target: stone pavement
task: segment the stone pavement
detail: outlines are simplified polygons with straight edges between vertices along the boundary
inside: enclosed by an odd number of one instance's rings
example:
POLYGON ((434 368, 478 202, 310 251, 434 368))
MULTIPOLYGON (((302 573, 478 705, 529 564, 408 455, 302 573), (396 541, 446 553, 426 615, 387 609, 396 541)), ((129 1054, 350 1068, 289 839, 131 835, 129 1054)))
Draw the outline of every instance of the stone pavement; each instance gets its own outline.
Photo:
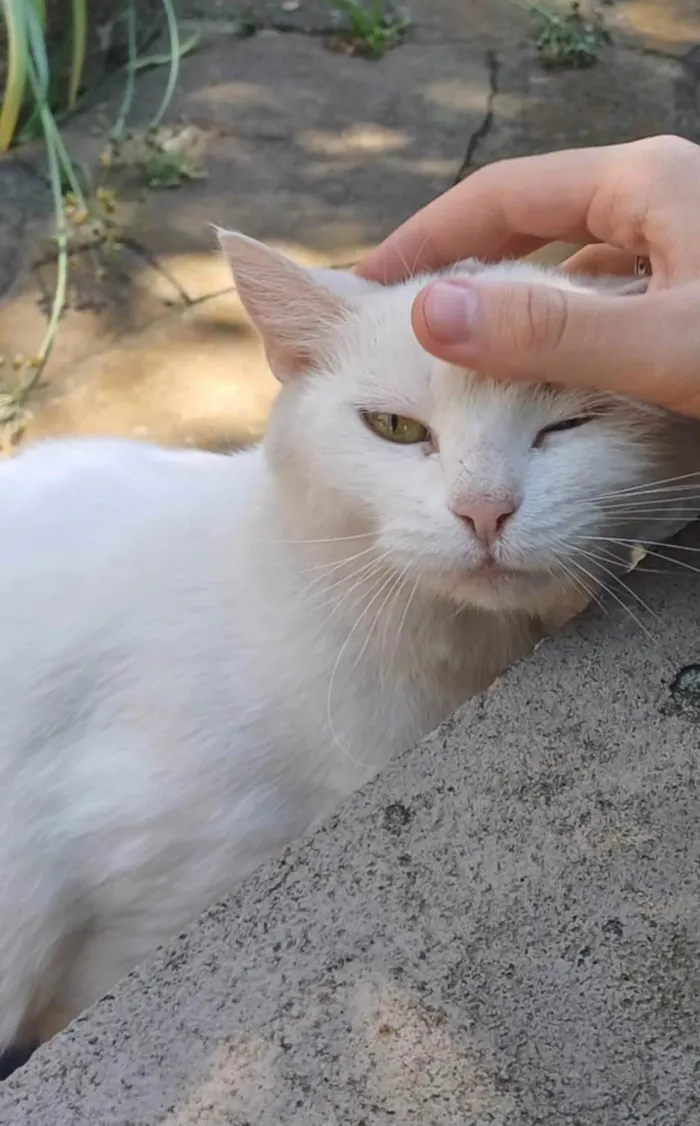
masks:
MULTIPOLYGON (((682 710, 669 691, 679 667, 700 660, 690 576, 640 578, 640 593, 662 617, 648 644, 625 617, 588 615, 518 668, 350 803, 333 823, 264 870, 48 1046, 0 1089, 0 1126, 101 1123, 111 1126, 378 1126, 414 1122, 426 1126, 690 1126, 700 1120, 700 1022, 697 758, 699 705, 691 692, 682 710)), ((100 173, 116 191, 121 247, 112 257, 75 254, 71 300, 41 387, 32 392, 23 440, 56 433, 116 433, 217 449, 242 445, 261 435, 275 388, 214 249, 209 222, 225 223, 277 244, 307 262, 347 264, 418 206, 488 160, 567 145, 610 142, 670 129, 700 140, 700 1, 622 0, 600 6, 614 39, 591 70, 547 73, 538 65, 530 17, 506 0, 413 0, 408 40, 378 63, 328 52, 323 39, 337 27, 323 0, 255 4, 264 29, 246 41, 236 36, 237 19, 251 3, 188 0, 180 5, 185 26, 202 32, 200 49, 185 59, 170 122, 191 137, 208 177, 170 189, 145 188, 135 166, 100 173)), ((44 239, 47 204, 38 153, 30 149, 0 164, 0 354, 0 390, 18 380, 10 358, 36 351, 44 323, 53 265, 44 239)), ((72 150, 94 167, 122 87, 115 79, 67 126, 72 150)), ((163 72, 139 75, 135 120, 147 121, 163 90, 163 72)))

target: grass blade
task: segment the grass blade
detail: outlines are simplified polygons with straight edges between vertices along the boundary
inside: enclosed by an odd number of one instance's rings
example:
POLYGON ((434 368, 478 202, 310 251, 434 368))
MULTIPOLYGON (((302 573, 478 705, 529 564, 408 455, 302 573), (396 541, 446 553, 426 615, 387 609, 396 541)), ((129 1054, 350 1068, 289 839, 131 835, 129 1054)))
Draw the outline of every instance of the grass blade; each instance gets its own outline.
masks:
POLYGON ((156 127, 162 119, 173 97, 179 73, 180 59, 181 54, 177 18, 173 5, 172 0, 162 0, 166 18, 168 31, 170 68, 165 92, 158 110, 152 119, 151 126, 156 127))
MULTIPOLYGON (((140 57, 134 64, 134 70, 138 71, 153 67, 157 67, 170 64, 171 60, 171 56, 170 52, 163 52, 140 57)), ((181 58, 194 51, 201 41, 202 37, 200 33, 194 32, 185 39, 179 41, 178 52, 180 58, 181 58)))
POLYGON ((50 68, 46 50, 46 42, 42 25, 38 13, 33 5, 29 3, 26 7, 27 51, 27 71, 36 105, 48 104, 50 95, 50 68))
POLYGON ((127 22, 127 45, 128 55, 126 67, 126 81, 118 118, 110 134, 112 140, 118 141, 123 138, 126 122, 133 98, 135 79, 136 47, 136 15, 135 6, 133 2, 128 5, 125 14, 125 18, 127 22))
POLYGON ((27 28, 24 9, 22 0, 1 0, 3 14, 7 32, 7 71, 5 89, 0 114, 0 153, 7 152, 14 137, 23 102, 27 79, 27 28))
POLYGON ((74 108, 78 97, 85 58, 87 41, 87 0, 72 0, 72 17, 73 25, 72 48, 72 55, 68 96, 68 108, 74 108))
POLYGON ((66 219, 64 214, 61 163, 67 159, 69 172, 73 171, 62 143, 49 103, 49 66, 46 54, 46 44, 39 15, 33 5, 26 6, 27 75, 42 126, 48 165, 48 173, 52 195, 57 249, 57 277, 51 313, 37 356, 36 370, 22 390, 23 396, 27 395, 38 380, 50 353, 60 318, 65 307, 68 275, 68 243, 66 219))
POLYGON ((46 25, 46 9, 45 0, 32 0, 32 4, 33 6, 42 29, 44 29, 46 25))

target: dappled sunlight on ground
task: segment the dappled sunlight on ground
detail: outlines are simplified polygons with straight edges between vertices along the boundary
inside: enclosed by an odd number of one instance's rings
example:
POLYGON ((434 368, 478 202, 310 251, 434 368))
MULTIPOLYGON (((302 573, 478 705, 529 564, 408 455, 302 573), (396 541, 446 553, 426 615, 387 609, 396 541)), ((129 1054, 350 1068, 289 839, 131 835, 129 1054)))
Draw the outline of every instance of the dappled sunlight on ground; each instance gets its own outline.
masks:
POLYGON ((411 1122, 419 1107, 424 1115, 431 1105, 437 1121, 476 1122, 496 1120, 517 1108, 511 1093, 501 1091, 483 1063, 492 1053, 492 1045, 474 1040, 471 1052, 462 1019, 457 1035, 453 1016, 413 991, 378 975, 368 976, 365 972, 353 986, 342 989, 338 1005, 332 1005, 328 989, 313 983, 302 1005, 288 1012, 285 1038, 278 1037, 272 1029, 262 1034, 242 1029, 231 1031, 209 1056, 199 1061, 182 1102, 167 1113, 162 1126, 183 1126, 214 1110, 228 1121, 254 1121, 264 1126, 284 1122, 286 1126, 328 1126, 337 1120, 338 1103, 332 1092, 348 1088, 356 1115, 371 1109, 376 1121, 411 1122), (307 1093, 290 1109, 289 1085, 293 1075, 294 1087, 307 1093))
POLYGON ((299 132, 299 143, 311 153, 321 154, 332 157, 370 153, 392 153, 407 148, 411 143, 411 138, 407 133, 385 128, 378 124, 371 123, 358 123, 343 130, 339 133, 317 129, 299 132))
POLYGON ((126 339, 57 377, 52 387, 44 393, 43 407, 35 412, 27 427, 27 440, 58 434, 115 434, 177 445, 202 446, 208 448, 238 448, 260 438, 277 385, 267 368, 257 337, 244 318, 233 291, 199 303, 179 315, 170 314, 133 340, 126 339))
POLYGON ((697 43, 700 36, 700 8, 695 0, 623 0, 620 16, 626 26, 633 32, 647 38, 653 39, 659 49, 674 49, 689 48, 697 43))

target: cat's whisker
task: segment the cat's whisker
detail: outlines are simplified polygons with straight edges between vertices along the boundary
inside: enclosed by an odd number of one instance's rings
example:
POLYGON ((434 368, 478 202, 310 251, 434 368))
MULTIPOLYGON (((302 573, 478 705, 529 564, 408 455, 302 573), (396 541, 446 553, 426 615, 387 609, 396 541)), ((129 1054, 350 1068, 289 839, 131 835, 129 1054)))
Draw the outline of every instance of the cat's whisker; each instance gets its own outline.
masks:
MULTIPOLYGON (((394 584, 390 587, 389 591, 379 608, 372 624, 367 632, 364 642, 354 662, 354 667, 358 666, 363 656, 366 651, 374 630, 383 612, 390 603, 392 608, 399 593, 406 573, 409 565, 407 564, 403 571, 399 573, 394 584)), ((390 621, 391 610, 387 610, 387 617, 390 621)))
MULTIPOLYGON (((320 624, 321 631, 331 619, 338 608, 342 606, 357 589, 361 588, 357 597, 346 604, 344 612, 345 616, 355 615, 367 601, 372 599, 380 586, 384 584, 385 579, 392 577, 386 574, 386 569, 382 564, 378 564, 372 571, 368 573, 338 600, 334 598, 330 602, 331 610, 320 624)), ((372 604, 371 600, 366 608, 372 604)))
POLYGON ((604 514, 629 513, 641 517, 646 513, 664 515, 677 513, 692 520, 696 518, 700 512, 700 497, 695 496, 691 497, 681 497, 636 499, 632 501, 621 500, 596 504, 596 509, 604 514))
MULTIPOLYGON (((693 573, 700 573, 700 569, 692 566, 691 564, 686 564, 681 561, 672 559, 654 552, 649 552, 645 550, 644 560, 640 560, 640 564, 644 561, 644 574, 654 574, 667 576, 673 573, 670 568, 664 569, 649 567, 646 563, 647 557, 655 557, 670 563, 675 563, 693 573)), ((618 558, 610 551, 604 558, 610 561, 618 561, 618 558)), ((599 547, 598 550, 606 550, 599 547)), ((637 570, 636 566, 633 570, 637 570)))
POLYGON ((332 597, 337 597, 331 592, 339 593, 342 588, 371 569, 376 560, 372 557, 348 573, 341 573, 340 575, 316 576, 300 593, 304 597, 308 597, 314 601, 315 609, 319 609, 332 597))
MULTIPOLYGON (((387 551, 384 556, 362 569, 362 574, 344 594, 339 598, 336 593, 313 608, 318 611, 323 610, 330 605, 332 609, 319 624, 318 629, 322 630, 357 588, 370 583, 377 577, 384 572, 384 560, 389 553, 387 551)), ((368 592, 364 590, 350 608, 354 610, 361 605, 363 598, 367 596, 368 592)), ((349 578, 356 578, 356 573, 349 578)))
POLYGON ((414 259, 413 267, 410 273, 411 280, 418 275, 418 264, 422 258, 425 249, 428 244, 429 240, 428 236, 425 236, 416 252, 414 259))
POLYGON ((640 543, 642 539, 642 528, 647 528, 651 532, 651 525, 655 523, 663 527, 671 523, 674 531, 668 533, 675 535, 692 525, 694 521, 692 517, 688 518, 687 514, 671 513, 648 514, 615 514, 613 520, 608 521, 623 534, 628 525, 632 526, 629 530, 638 533, 635 540, 640 543))
POLYGON ((688 488, 700 486, 700 471, 693 471, 687 473, 633 486, 600 494, 589 499, 597 502, 609 498, 640 493, 650 491, 660 491, 663 486, 667 486, 671 488, 688 488), (678 486, 673 483, 686 481, 687 484, 678 486), (697 484, 688 482, 690 478, 694 478, 697 484))
POLYGON ((382 631, 379 649, 379 675, 382 694, 384 691, 385 684, 384 669, 384 659, 385 647, 387 643, 387 636, 392 619, 394 609, 400 605, 402 593, 407 584, 410 580, 408 576, 410 565, 408 563, 401 573, 401 580, 397 589, 390 607, 386 614, 382 631))
MULTIPOLYGON (((626 564, 619 554, 607 549, 603 547, 598 547, 596 551, 589 551, 585 553, 591 558, 598 557, 602 560, 618 566, 625 566, 626 564)), ((580 542, 584 543, 588 542, 586 537, 580 537, 574 541, 579 544, 577 550, 581 551, 580 542)))
POLYGON ((593 584, 597 586, 614 600, 632 619, 635 623, 650 640, 654 640, 653 635, 643 622, 638 617, 627 603, 606 583, 601 579, 597 579, 582 563, 580 559, 569 557, 568 562, 578 571, 582 572, 593 584))
MULTIPOLYGON (((598 556, 591 552, 584 549, 579 544, 577 551, 599 567, 614 581, 618 583, 621 588, 634 598, 641 607, 652 617, 659 621, 659 616, 645 601, 622 577, 613 570, 608 567, 602 557, 598 556)), ((607 562, 615 562, 614 558, 607 562)), ((609 587, 607 593, 612 593, 609 587)))
MULTIPOLYGON (((325 573, 314 575, 303 588, 303 593, 310 593, 317 589, 325 592, 361 573, 368 566, 378 557, 375 555, 359 565, 348 574, 344 574, 337 578, 333 578, 336 569, 340 570, 355 561, 356 557, 352 556, 343 560, 335 567, 325 573)), ((363 557, 366 553, 360 553, 363 557)))
POLYGON ((700 504, 700 493, 694 492, 680 494, 676 493, 665 495, 652 494, 629 497, 610 498, 596 503, 597 507, 601 508, 606 511, 617 507, 626 507, 633 508, 645 506, 650 508, 674 505, 685 508, 700 504))
POLYGON ((633 598, 651 617, 661 620, 656 613, 639 594, 617 571, 611 570, 607 564, 618 564, 618 566, 626 566, 624 562, 611 553, 607 560, 600 554, 588 551, 578 543, 577 552, 583 555, 598 566, 615 582, 633 598))
MULTIPOLYGON (((650 546, 649 547, 646 542, 641 545, 647 555, 668 563, 682 568, 693 573, 700 574, 700 568, 682 559, 675 558, 671 555, 666 555, 650 546)), ((668 575, 670 573, 667 569, 666 571, 656 572, 668 575)), ((670 550, 676 545, 668 545, 670 550)), ((598 537, 594 537, 597 543, 598 537)), ((645 570, 650 571, 646 567, 645 570)), ((666 545, 659 545, 660 546, 668 546, 666 545)))
POLYGON ((375 628, 383 612, 396 592, 400 587, 404 572, 402 572, 394 577, 394 582, 390 587, 388 592, 378 609, 373 621, 370 627, 367 631, 364 641, 355 659, 353 667, 357 667, 366 651, 375 628))
POLYGON ((378 580, 379 584, 372 598, 355 622, 345 639, 336 658, 332 671, 327 692, 326 703, 326 717, 329 730, 334 743, 340 752, 354 765, 362 768, 364 764, 359 762, 345 749, 340 741, 334 726, 332 716, 332 695, 336 676, 343 656, 354 635, 371 608, 386 588, 388 584, 394 582, 395 576, 392 572, 388 577, 378 580))
POLYGON ((632 507, 645 504, 651 507, 665 505, 677 505, 685 507, 700 503, 700 492, 693 487, 693 491, 685 490, 675 490, 671 492, 657 491, 628 496, 597 498, 587 498, 585 500, 605 510, 619 505, 632 507))
MULTIPOLYGON (((609 612, 605 606, 600 596, 599 590, 595 587, 591 588, 571 567, 571 561, 557 557, 557 563, 573 585, 583 593, 589 600, 593 602, 609 617, 609 612)), ((550 571, 554 578, 554 572, 550 571)))
MULTIPOLYGON (((353 562, 359 557, 351 557, 330 568, 327 572, 313 577, 303 589, 303 594, 312 596, 325 594, 358 576, 379 557, 373 555, 374 549, 368 552, 372 556, 349 573, 343 573, 337 577, 333 577, 336 571, 342 571, 344 567, 353 562)), ((358 553, 363 556, 368 553, 358 553)), ((387 553, 382 553, 382 558, 387 553)))
MULTIPOLYGON (((654 558, 669 563, 670 565, 677 566, 686 571, 696 574, 700 574, 700 568, 680 559, 675 559, 670 556, 664 555, 656 550, 652 549, 648 549, 646 554, 654 558)), ((669 575, 669 570, 663 571, 659 571, 654 572, 669 575)), ((649 567, 644 569, 650 571, 649 567)))
POLYGON ((370 532, 344 536, 291 540, 287 539, 281 540, 263 540, 255 541, 261 544, 280 545, 305 545, 337 543, 370 538, 376 535, 374 532, 370 532))
POLYGON ((697 496, 700 489, 700 482, 695 482, 686 484, 657 486, 650 484, 641 486, 633 491, 616 493, 610 493, 588 498, 597 503, 602 503, 606 501, 625 500, 631 501, 646 497, 655 497, 661 499, 675 497, 681 499, 685 497, 697 496))
POLYGON ((633 504, 624 504, 602 505, 598 506, 600 511, 607 515, 623 514, 627 513, 639 517, 647 515, 663 515, 687 517, 691 521, 700 514, 700 500, 695 499, 691 502, 678 504, 679 503, 658 502, 654 503, 644 502, 633 504))
MULTIPOLYGON (((672 510, 667 512, 649 513, 620 513, 604 514, 612 519, 606 522, 621 526, 632 525, 634 531, 655 523, 666 524, 670 522, 680 531, 692 525, 695 520, 695 514, 679 512, 672 510)), ((637 538, 642 539, 641 531, 637 538)))
POLYGON ((406 280, 410 280, 413 275, 404 256, 402 252, 397 248, 397 252, 405 275, 406 280))
POLYGON ((580 538, 582 538, 589 542, 613 543, 629 547, 640 547, 647 549, 649 546, 688 552, 697 554, 700 553, 700 547, 696 547, 667 541, 655 541, 647 539, 621 537, 586 535, 580 538))
POLYGON ((609 617, 609 612, 601 597, 601 583, 584 568, 580 565, 576 567, 576 559, 571 556, 571 542, 561 537, 554 537, 556 543, 563 549, 563 554, 557 555, 557 561, 564 571, 575 581, 577 577, 580 588, 609 617), (576 571, 586 575, 592 586, 588 586, 576 571))
POLYGON ((341 568, 349 563, 370 553, 375 550, 375 545, 372 545, 350 556, 344 556, 338 560, 328 561, 297 569, 297 573, 302 574, 308 574, 324 572, 328 574, 336 570, 341 568))
POLYGON ((590 590, 597 592, 597 597, 600 598, 601 584, 579 561, 568 556, 565 562, 560 556, 557 563, 568 573, 574 575, 579 574, 579 580, 584 591, 587 592, 590 590), (591 583, 590 588, 585 580, 591 583), (580 577, 580 575, 584 575, 585 579, 580 577), (568 568, 572 569, 569 572, 568 568))
MULTIPOLYGON (((428 243, 429 239, 425 237, 416 251, 414 258, 413 266, 409 267, 408 263, 400 250, 397 250, 398 255, 405 274, 405 280, 412 281, 417 275, 417 267, 419 262, 428 243)), ((385 285, 386 283, 386 273, 385 275, 385 285)))
MULTIPOLYGON (((420 584, 420 578, 416 578, 405 605, 399 624, 394 641, 394 645, 389 658, 388 667, 388 674, 390 674, 397 653, 402 630, 406 622, 410 609, 412 603, 420 584)), ((380 670, 382 666, 380 663, 380 670)))
POLYGON ((377 575, 383 570, 382 564, 373 562, 361 575, 357 576, 351 586, 343 592, 341 581, 337 585, 340 589, 317 592, 318 595, 325 595, 321 600, 311 604, 314 611, 318 613, 329 609, 328 613, 318 625, 320 629, 324 628, 331 620, 334 615, 340 610, 356 590, 360 589, 357 605, 361 602, 364 593, 362 589, 377 575))

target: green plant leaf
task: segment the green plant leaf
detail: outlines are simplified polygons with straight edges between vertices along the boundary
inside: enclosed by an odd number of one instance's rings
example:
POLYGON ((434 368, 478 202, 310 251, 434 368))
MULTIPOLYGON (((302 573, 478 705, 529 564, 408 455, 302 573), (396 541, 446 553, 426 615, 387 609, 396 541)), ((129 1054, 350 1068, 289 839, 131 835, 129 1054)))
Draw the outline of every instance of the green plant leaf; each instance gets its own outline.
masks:
MULTIPOLYGON (((171 64, 171 54, 168 52, 163 52, 140 57, 135 62, 133 68, 136 71, 159 66, 171 64)), ((177 50, 180 58, 194 51, 201 41, 201 34, 196 32, 183 40, 179 41, 177 50)))
POLYGON ((7 32, 7 71, 5 88, 0 113, 0 153, 7 152, 14 137, 23 102, 27 80, 27 25, 23 0, 2 0, 2 10, 7 32))
POLYGON ((31 0, 41 27, 43 30, 46 25, 46 9, 45 0, 31 0))
POLYGON ((28 72, 32 88, 32 92, 36 101, 48 102, 50 86, 50 68, 47 53, 47 46, 40 17, 33 5, 25 5, 25 20, 27 31, 28 72))
POLYGON ((169 42, 169 60, 170 66, 167 84, 161 103, 151 122, 151 127, 156 127, 162 119, 172 99, 175 89, 179 72, 180 55, 179 44, 179 34, 176 14, 171 0, 162 0, 167 23, 169 42))
POLYGON ((71 109, 75 106, 79 92, 86 51, 88 14, 87 9, 87 0, 72 0, 72 55, 68 96, 68 105, 71 109))
POLYGON ((65 307, 67 287, 68 269, 67 230, 63 206, 63 174, 76 183, 78 195, 80 188, 51 110, 49 102, 49 66, 46 54, 46 44, 39 14, 32 4, 25 6, 27 37, 27 75, 37 110, 42 123, 54 212, 55 234, 57 249, 57 277, 50 318, 38 353, 38 361, 34 373, 22 390, 23 396, 27 394, 38 380, 51 351, 61 315, 65 307))
POLYGON ((136 10, 133 2, 128 5, 125 14, 125 18, 127 22, 127 45, 128 55, 126 67, 126 81, 118 118, 113 127, 110 134, 112 140, 121 140, 124 134, 127 119, 133 98, 135 79, 136 49, 136 10))

